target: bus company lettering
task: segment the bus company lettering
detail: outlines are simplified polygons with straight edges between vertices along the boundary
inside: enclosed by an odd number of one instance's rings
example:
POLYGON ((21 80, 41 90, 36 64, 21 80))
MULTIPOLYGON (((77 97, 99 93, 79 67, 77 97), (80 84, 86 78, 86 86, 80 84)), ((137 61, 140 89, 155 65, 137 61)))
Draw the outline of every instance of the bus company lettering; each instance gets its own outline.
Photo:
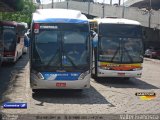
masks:
POLYGON ((58 29, 58 26, 40 26, 41 29, 58 29))

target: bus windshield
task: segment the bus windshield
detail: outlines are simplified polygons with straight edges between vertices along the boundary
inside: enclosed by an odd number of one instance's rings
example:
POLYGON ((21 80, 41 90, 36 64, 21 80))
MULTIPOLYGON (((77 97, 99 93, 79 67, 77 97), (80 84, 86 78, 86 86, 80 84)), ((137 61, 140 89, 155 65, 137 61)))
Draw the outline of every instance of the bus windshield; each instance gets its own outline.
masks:
POLYGON ((46 70, 46 68, 52 71, 53 70, 62 69, 69 70, 76 69, 78 70, 85 69, 89 64, 87 59, 89 58, 88 37, 88 32, 87 25, 81 25, 69 24, 71 25, 63 24, 54 24, 54 27, 55 25, 57 29, 41 29, 40 28, 39 33, 35 34, 35 41, 33 51, 33 58, 34 66, 39 67, 40 67, 42 71, 44 67, 44 70, 46 70), (83 29, 82 33, 81 30, 81 29, 83 29))
MULTIPOLYGON (((128 32, 127 29, 128 26, 126 24, 126 29, 124 30, 123 28, 122 30, 120 29, 124 27, 117 28, 118 24, 115 29, 114 27, 110 30, 103 30, 106 31, 106 34, 102 33, 99 34, 103 35, 101 34, 105 35, 100 37, 99 46, 99 60, 102 61, 112 62, 121 63, 136 63, 143 62, 143 48, 142 39, 140 35, 142 35, 140 31, 138 28, 134 27, 131 29, 130 25, 128 32), (140 32, 134 32, 134 34, 133 35, 131 31, 138 31, 140 32), (112 31, 114 28, 115 30, 116 31, 112 31), (126 34, 121 34, 124 33, 126 34), (118 31, 119 29, 119 33, 118 31), (107 35, 109 36, 106 36, 107 35)), ((103 31, 102 29, 101 31, 103 31)), ((124 26, 125 28, 125 25, 124 26)))
POLYGON ((115 36, 119 37, 134 38, 141 38, 142 36, 142 30, 141 26, 136 25, 132 25, 118 24, 100 24, 99 27, 99 34, 103 36, 112 36, 110 37, 115 36))
POLYGON ((83 32, 66 31, 65 33, 64 31, 64 43, 63 41, 64 45, 63 49, 64 51, 64 57, 66 57, 66 61, 63 62, 63 65, 66 66, 71 66, 75 67, 80 66, 78 67, 86 66, 90 63, 87 63, 87 56, 89 59, 87 46, 86 42, 87 43, 86 39, 87 41, 87 33, 83 32))
POLYGON ((3 32, 4 46, 4 50, 7 51, 14 51, 16 47, 16 36, 15 27, 3 26, 3 32))
POLYGON ((54 31, 53 33, 53 31, 45 30, 41 30, 35 37, 35 51, 33 52, 36 52, 38 56, 37 57, 35 56, 37 59, 38 61, 39 59, 41 63, 45 65, 46 65, 50 62, 48 61, 52 62, 52 66, 58 66, 60 65, 59 61, 59 57, 57 57, 60 51, 59 49, 60 43, 58 41, 58 37, 59 33, 58 31, 54 31), (52 58, 55 57, 55 59, 52 58), (52 61, 49 60, 53 59, 52 60, 52 61))

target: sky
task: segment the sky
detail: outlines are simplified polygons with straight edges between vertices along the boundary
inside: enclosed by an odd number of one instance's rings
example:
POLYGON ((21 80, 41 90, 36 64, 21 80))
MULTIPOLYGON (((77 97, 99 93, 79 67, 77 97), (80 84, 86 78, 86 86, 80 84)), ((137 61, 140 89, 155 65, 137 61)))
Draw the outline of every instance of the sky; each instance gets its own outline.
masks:
MULTIPOLYGON (((95 2, 99 2, 100 3, 104 2, 108 4, 110 3, 110 0, 94 0, 95 2)), ((42 0, 40 1, 44 4, 47 4, 52 2, 52 0, 42 0)), ((119 0, 112 0, 112 4, 118 3, 119 0)), ((66 0, 53 0, 55 2, 64 1, 66 0)), ((126 1, 128 0, 124 0, 124 2, 126 1)), ((123 0, 120 1, 123 2, 123 0)))

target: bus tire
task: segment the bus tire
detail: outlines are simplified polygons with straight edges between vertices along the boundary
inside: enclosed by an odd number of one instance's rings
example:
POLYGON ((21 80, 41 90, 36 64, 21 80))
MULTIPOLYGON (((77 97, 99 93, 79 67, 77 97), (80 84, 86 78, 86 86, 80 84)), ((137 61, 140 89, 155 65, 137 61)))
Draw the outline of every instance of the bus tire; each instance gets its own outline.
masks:
POLYGON ((82 93, 83 91, 83 89, 76 89, 75 91, 79 93, 82 93))
POLYGON ((41 90, 37 89, 32 89, 32 93, 35 94, 39 92, 41 90))
POLYGON ((91 77, 94 78, 95 74, 94 75, 92 72, 91 77))
POLYGON ((95 81, 97 79, 97 75, 96 74, 92 74, 92 77, 95 81))
POLYGON ((123 80, 129 80, 131 78, 129 77, 124 77, 123 80))

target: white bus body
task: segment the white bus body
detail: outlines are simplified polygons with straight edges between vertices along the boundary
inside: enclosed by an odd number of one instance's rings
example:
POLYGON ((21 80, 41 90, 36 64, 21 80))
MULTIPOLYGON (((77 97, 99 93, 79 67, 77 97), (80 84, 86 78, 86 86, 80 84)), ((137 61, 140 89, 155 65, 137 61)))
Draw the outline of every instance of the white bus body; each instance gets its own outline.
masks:
POLYGON ((98 35, 94 38, 93 43, 95 44, 96 42, 96 46, 94 48, 94 65, 95 69, 93 69, 93 74, 97 77, 127 77, 125 78, 134 77, 141 77, 142 72, 143 52, 142 32, 142 28, 140 23, 136 21, 126 19, 116 18, 105 18, 101 19, 96 19, 97 21, 97 25, 98 35))
POLYGON ((32 25, 31 32, 32 32, 31 39, 31 59, 30 78, 31 86, 33 90, 38 89, 82 89, 90 87, 90 82, 91 70, 90 72, 91 64, 91 58, 90 54, 91 44, 89 36, 89 24, 87 18, 79 11, 64 9, 41 9, 36 11, 33 15, 32 25), (73 52, 75 48, 77 50, 74 57, 70 57, 73 52))

